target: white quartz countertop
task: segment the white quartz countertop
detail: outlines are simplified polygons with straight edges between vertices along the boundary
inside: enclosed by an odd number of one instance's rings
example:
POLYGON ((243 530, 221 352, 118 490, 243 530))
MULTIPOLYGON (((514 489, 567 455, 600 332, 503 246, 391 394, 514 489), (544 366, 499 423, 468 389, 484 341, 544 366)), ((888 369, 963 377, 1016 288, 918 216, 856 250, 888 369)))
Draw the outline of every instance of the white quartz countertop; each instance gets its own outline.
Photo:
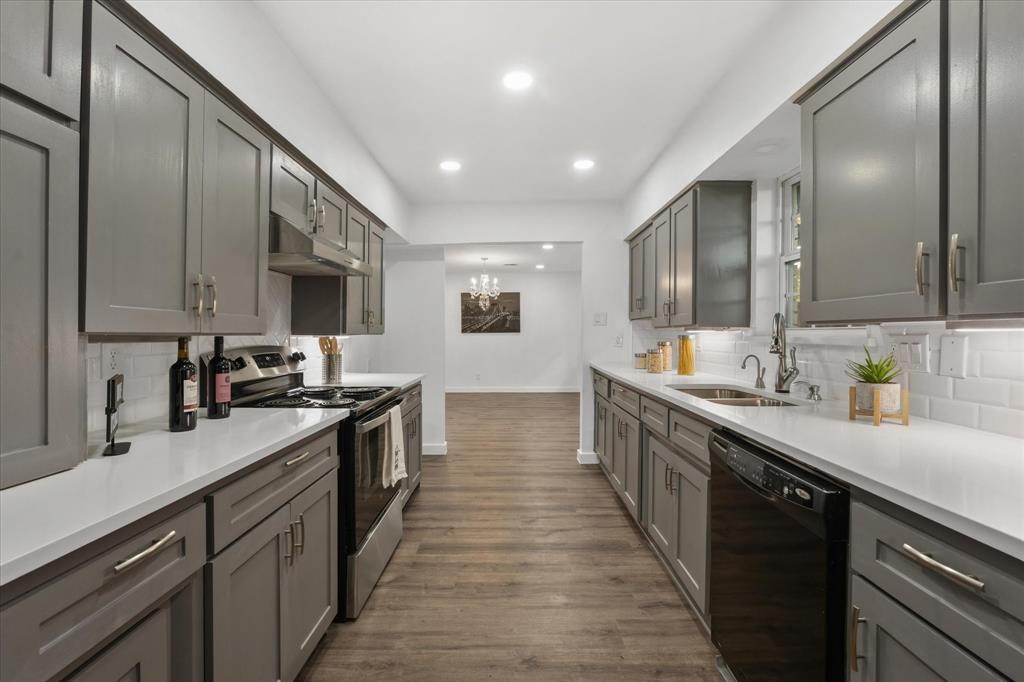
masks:
MULTIPOLYGON (((250 465, 345 419, 350 413, 345 409, 257 409, 235 408, 228 419, 210 420, 201 417, 196 430, 180 433, 168 432, 164 419, 122 426, 118 439, 132 442, 128 454, 114 457, 97 457, 98 446, 90 447, 90 458, 70 470, 0 491, 0 584, 8 583, 145 516, 205 488, 250 465)), ((352 375, 379 377, 388 375, 352 375)))
POLYGON ((876 428, 867 417, 849 422, 846 401, 809 402, 784 398, 801 404, 796 407, 740 407, 715 404, 674 390, 671 386, 729 385, 772 396, 772 391, 754 391, 750 385, 734 378, 699 373, 688 377, 670 373, 652 374, 617 363, 592 363, 592 367, 616 381, 683 408, 855 487, 880 497, 1023 561, 1024 557, 1024 440, 911 416, 910 425, 884 424, 876 428))

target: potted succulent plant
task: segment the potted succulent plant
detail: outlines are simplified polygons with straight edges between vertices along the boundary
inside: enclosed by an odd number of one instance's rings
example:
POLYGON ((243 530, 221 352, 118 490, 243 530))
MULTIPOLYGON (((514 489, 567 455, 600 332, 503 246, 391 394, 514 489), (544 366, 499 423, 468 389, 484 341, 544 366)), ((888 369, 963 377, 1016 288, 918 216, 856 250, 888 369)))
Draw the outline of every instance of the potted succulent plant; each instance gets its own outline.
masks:
POLYGON ((874 393, 878 389, 881 403, 880 412, 899 412, 901 405, 901 385, 894 380, 901 374, 901 370, 893 353, 891 352, 877 360, 873 359, 869 350, 865 346, 866 359, 864 363, 851 360, 847 362, 846 374, 856 382, 856 406, 858 410, 872 411, 874 407, 874 393))

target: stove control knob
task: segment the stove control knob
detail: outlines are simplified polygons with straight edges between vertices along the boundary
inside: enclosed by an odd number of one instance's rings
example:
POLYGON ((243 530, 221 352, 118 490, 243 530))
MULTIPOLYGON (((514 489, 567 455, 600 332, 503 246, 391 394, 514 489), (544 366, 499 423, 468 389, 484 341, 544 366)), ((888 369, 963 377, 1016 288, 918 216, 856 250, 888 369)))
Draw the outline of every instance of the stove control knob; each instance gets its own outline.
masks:
POLYGON ((290 355, 290 359, 295 362, 303 361, 307 358, 304 353, 299 351, 295 351, 290 355))
POLYGON ((247 363, 243 357, 237 357, 230 361, 232 370, 240 370, 246 367, 247 363))

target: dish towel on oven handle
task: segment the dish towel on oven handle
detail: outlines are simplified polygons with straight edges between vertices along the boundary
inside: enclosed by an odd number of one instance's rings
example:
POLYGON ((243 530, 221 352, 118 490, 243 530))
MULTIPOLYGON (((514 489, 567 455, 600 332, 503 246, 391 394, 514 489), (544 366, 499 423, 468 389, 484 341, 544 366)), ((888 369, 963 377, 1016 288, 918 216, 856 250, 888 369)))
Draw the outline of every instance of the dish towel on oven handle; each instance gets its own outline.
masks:
POLYGON ((399 483, 403 479, 408 477, 405 464, 404 441, 402 422, 402 413, 401 406, 396 405, 389 410, 389 422, 386 432, 386 452, 383 464, 382 481, 385 488, 389 488, 399 483))

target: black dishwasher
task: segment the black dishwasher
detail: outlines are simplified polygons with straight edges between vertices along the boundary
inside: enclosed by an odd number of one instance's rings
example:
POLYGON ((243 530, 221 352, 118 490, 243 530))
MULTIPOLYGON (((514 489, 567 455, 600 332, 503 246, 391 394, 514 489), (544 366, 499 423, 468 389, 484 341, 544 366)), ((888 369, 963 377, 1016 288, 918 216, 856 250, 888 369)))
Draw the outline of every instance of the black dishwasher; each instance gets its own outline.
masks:
POLYGON ((844 681, 849 495, 844 488, 725 431, 715 431, 710 438, 711 472, 709 511, 710 626, 713 641, 738 682, 844 681))

